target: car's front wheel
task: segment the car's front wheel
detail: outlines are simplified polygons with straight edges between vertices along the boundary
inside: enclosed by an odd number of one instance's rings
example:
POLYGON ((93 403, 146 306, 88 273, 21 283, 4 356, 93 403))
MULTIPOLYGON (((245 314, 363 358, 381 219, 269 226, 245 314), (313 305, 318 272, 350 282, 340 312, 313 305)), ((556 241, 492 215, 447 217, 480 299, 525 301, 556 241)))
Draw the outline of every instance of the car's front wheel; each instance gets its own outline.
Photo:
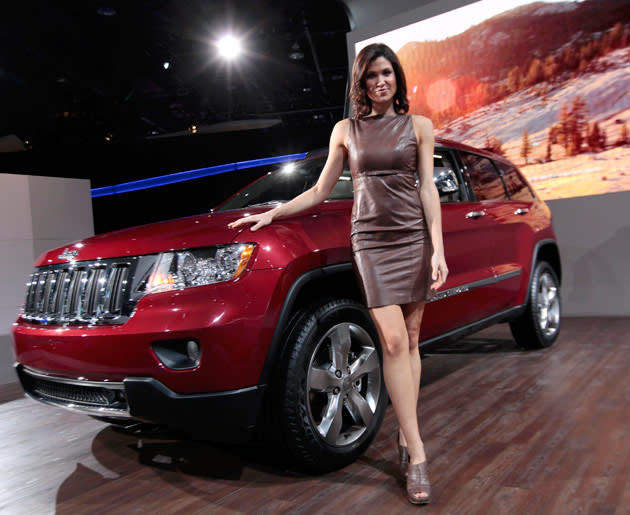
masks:
POLYGON ((388 401, 382 374, 382 357, 376 330, 366 309, 352 299, 334 299, 320 302, 294 317, 288 332, 287 348, 281 367, 276 400, 279 410, 279 420, 285 444, 300 468, 313 472, 325 472, 343 467, 356 459, 369 445, 380 427, 388 401))
POLYGON ((518 345, 527 349, 539 349, 551 346, 556 340, 559 334, 561 315, 560 286, 558 279, 551 265, 544 261, 539 261, 536 265, 530 285, 528 306, 519 318, 510 322, 511 331, 518 345))

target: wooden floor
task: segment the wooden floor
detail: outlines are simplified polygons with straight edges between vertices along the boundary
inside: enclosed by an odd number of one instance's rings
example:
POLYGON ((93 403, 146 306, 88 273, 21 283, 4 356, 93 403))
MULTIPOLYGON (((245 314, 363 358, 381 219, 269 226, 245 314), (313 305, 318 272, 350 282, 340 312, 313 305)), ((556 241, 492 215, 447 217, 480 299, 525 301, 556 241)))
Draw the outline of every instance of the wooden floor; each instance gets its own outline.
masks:
POLYGON ((375 442, 364 456, 343 470, 317 477, 305 476, 269 462, 255 451, 177 440, 165 433, 125 434, 91 418, 52 408, 21 397, 21 391, 15 386, 0 387, 0 512, 9 514, 160 513, 389 513, 508 514, 630 514, 630 318, 565 318, 560 338, 553 348, 529 353, 517 349, 505 325, 494 327, 424 358, 419 413, 433 487, 433 500, 427 508, 408 504, 395 477, 397 467, 393 436, 396 428, 391 405, 375 442))

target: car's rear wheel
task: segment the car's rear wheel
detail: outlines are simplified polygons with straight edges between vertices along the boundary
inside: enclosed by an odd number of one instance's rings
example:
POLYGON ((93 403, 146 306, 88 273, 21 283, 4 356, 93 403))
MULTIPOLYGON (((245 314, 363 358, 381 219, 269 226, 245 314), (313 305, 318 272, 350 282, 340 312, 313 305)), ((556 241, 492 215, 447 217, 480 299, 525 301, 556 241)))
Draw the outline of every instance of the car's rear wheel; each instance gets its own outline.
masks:
POLYGON ((325 472, 340 468, 354 461, 370 444, 380 427, 388 401, 382 374, 382 358, 377 333, 366 309, 353 299, 336 299, 319 302, 294 317, 288 332, 287 349, 281 367, 276 400, 279 410, 279 423, 285 445, 299 467, 310 472, 325 472))
POLYGON ((559 334, 561 317, 560 285, 557 277, 551 265, 544 261, 539 261, 536 265, 530 285, 528 305, 523 314, 517 319, 510 322, 511 331, 518 345, 527 349, 539 349, 551 346, 556 340, 559 334))

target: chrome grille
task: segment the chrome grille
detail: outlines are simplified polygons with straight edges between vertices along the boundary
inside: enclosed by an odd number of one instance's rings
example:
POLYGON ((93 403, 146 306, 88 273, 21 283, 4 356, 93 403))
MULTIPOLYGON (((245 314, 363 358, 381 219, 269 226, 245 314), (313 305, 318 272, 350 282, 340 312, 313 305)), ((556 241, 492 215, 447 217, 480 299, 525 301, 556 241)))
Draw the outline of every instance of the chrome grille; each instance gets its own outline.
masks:
POLYGON ((140 296, 142 296, 142 279, 147 277, 154 260, 154 256, 144 256, 124 260, 102 260, 91 262, 78 262, 42 267, 34 271, 27 284, 27 294, 23 310, 22 318, 30 322, 46 324, 113 323, 122 323, 127 320, 140 296), (139 267, 142 277, 135 277, 139 267), (138 267, 139 261, 143 261, 142 266, 138 267))

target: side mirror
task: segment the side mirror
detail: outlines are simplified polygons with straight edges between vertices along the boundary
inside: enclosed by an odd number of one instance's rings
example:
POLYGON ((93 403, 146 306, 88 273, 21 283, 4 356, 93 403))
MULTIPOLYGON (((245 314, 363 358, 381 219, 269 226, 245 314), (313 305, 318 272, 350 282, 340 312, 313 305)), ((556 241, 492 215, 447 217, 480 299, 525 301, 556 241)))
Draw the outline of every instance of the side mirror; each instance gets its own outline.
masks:
POLYGON ((434 177, 434 182, 438 190, 440 195, 444 195, 454 193, 459 191, 459 187, 457 181, 456 175, 451 169, 445 168, 439 168, 435 170, 434 177))

